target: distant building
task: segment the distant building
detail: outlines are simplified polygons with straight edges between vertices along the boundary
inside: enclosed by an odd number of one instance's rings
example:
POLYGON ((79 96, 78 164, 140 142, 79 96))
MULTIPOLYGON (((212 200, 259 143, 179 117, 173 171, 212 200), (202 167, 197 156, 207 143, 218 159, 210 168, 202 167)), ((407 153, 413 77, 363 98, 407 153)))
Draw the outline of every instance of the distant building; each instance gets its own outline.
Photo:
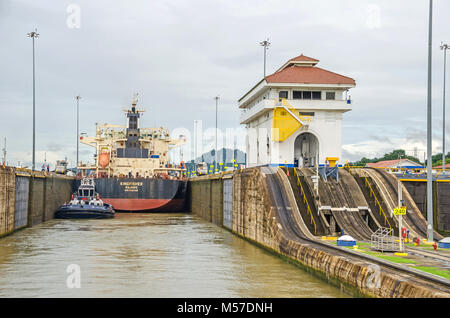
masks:
POLYGON ((367 162, 366 167, 382 168, 418 168, 424 167, 422 165, 408 159, 397 159, 395 160, 389 160, 381 161, 374 163, 368 163, 367 162))
MULTIPOLYGON (((438 165, 440 166, 434 166, 433 169, 442 169, 442 165, 438 165)), ((450 163, 447 163, 444 168, 445 169, 450 169, 450 163)))
POLYGON ((348 91, 356 85, 354 79, 317 67, 319 60, 303 55, 288 60, 278 71, 265 77, 239 99, 238 104, 242 111, 240 121, 247 129, 246 149, 248 166, 263 165, 263 164, 297 166, 315 166, 318 162, 323 165, 328 157, 334 157, 341 158, 341 140, 342 114, 353 109, 348 91))

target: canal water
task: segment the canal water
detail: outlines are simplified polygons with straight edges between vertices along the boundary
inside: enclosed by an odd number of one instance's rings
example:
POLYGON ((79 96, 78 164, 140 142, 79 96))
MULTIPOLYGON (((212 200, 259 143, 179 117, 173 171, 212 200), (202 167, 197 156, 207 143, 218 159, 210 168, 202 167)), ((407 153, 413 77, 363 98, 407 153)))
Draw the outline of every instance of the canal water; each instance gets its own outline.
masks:
POLYGON ((31 228, 27 228, 0 240, 0 297, 348 297, 343 292, 293 265, 289 264, 223 229, 190 214, 129 214, 125 213, 108 220, 52 220, 31 228))

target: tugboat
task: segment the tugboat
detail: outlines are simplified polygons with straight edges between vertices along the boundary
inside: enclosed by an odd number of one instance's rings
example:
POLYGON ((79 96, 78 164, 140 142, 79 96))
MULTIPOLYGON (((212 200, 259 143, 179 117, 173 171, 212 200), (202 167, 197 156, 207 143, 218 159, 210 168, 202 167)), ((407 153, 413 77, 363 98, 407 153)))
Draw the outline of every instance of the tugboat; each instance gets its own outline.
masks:
POLYGON ((103 202, 97 192, 96 194, 94 180, 89 178, 83 178, 77 192, 73 194, 70 202, 61 206, 55 213, 54 217, 57 218, 67 219, 72 218, 92 218, 96 219, 105 218, 113 218, 115 213, 111 205, 103 202))

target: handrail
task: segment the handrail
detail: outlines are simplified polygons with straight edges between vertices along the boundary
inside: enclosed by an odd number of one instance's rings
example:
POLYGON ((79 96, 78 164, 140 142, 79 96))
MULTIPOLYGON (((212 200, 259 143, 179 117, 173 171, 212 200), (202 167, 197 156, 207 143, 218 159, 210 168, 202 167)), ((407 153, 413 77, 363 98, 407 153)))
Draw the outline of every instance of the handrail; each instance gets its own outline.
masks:
POLYGON ((378 206, 380 215, 382 215, 383 213, 384 219, 384 226, 387 223, 390 229, 392 228, 380 203, 378 199, 375 194, 375 193, 368 180, 366 172, 364 172, 361 168, 360 171, 360 177, 364 177, 365 183, 363 184, 368 187, 370 191, 369 190, 370 197, 374 196, 375 206, 378 206))
POLYGON ((307 214, 309 214, 311 219, 311 224, 314 224, 314 232, 315 236, 317 232, 316 226, 316 223, 314 219, 313 215, 306 197, 306 194, 301 183, 299 176, 297 173, 296 168, 294 168, 294 173, 297 179, 297 185, 300 186, 300 193, 303 199, 304 203, 306 203, 307 210, 307 214))
POLYGON ((311 120, 311 116, 307 115, 304 115, 296 114, 297 110, 284 98, 275 98, 275 108, 277 107, 277 103, 281 101, 281 105, 287 108, 292 112, 294 113, 294 116, 299 117, 297 118, 301 120, 299 121, 303 121, 310 122, 311 120))

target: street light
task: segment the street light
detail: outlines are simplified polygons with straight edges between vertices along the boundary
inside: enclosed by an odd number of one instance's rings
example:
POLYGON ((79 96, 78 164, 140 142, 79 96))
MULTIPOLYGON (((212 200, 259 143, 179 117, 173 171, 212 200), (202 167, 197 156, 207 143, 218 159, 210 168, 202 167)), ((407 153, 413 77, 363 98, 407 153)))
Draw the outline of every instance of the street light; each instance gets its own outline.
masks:
POLYGON ((271 43, 270 44, 269 39, 268 39, 266 40, 265 40, 261 42, 260 41, 260 45, 264 47, 264 79, 266 75, 266 52, 271 43))
MULTIPOLYGON (((446 91, 446 52, 449 48, 449 45, 445 43, 441 42, 441 46, 440 47, 444 52, 444 70, 443 91, 443 143, 442 152, 443 150, 442 157, 442 168, 445 169, 446 164, 445 145, 445 119, 446 119, 445 115, 445 111, 446 91)), ((445 174, 445 170, 442 170, 444 175, 445 174)))
POLYGON ((432 170, 432 91, 431 86, 432 76, 432 72, 431 68, 432 64, 432 18, 433 0, 429 0, 429 19, 428 42, 428 75, 427 98, 427 224, 427 240, 432 243, 433 239, 433 207, 432 170))
POLYGON ((80 97, 79 95, 74 98, 77 100, 77 151, 76 168, 76 172, 78 172, 79 154, 79 100, 81 99, 81 95, 80 97))
POLYGON ((32 163, 32 170, 35 170, 35 42, 35 38, 39 38, 39 34, 37 33, 37 29, 35 29, 35 31, 28 33, 27 32, 27 36, 32 38, 32 45, 33 51, 32 49, 33 57, 33 138, 32 163))
POLYGON ((215 163, 214 172, 216 172, 217 168, 217 163, 218 157, 217 153, 218 149, 217 150, 218 145, 217 144, 218 126, 218 101, 220 98, 218 94, 215 98, 214 96, 214 98, 216 102, 216 126, 215 143, 215 163))

